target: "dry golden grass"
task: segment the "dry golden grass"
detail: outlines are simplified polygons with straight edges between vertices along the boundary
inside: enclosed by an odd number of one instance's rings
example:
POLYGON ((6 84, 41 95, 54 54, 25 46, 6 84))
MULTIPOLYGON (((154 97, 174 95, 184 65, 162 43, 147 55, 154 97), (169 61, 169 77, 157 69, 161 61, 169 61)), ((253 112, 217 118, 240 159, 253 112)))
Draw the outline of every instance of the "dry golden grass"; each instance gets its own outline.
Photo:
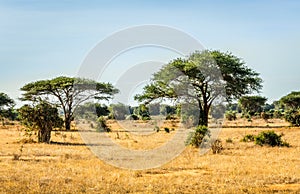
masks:
MULTIPOLYGON (((108 165, 99 159, 84 145, 78 132, 52 132, 52 140, 62 144, 42 144, 32 143, 26 144, 18 143, 19 134, 18 126, 0 127, 0 193, 275 193, 300 193, 300 128, 274 128, 275 132, 284 133, 284 139, 291 144, 291 148, 281 147, 262 147, 249 143, 239 142, 243 135, 251 133, 255 134, 267 128, 223 128, 219 137, 223 143, 224 150, 219 154, 208 153, 200 156, 198 149, 189 147, 177 158, 159 168, 139 171, 121 169, 108 165), (14 159, 14 155, 20 155, 18 159, 14 159), (23 144, 22 151, 19 150, 23 144)), ((144 144, 144 148, 150 148, 154 146, 152 139, 158 143, 171 137, 173 133, 168 134, 163 131, 142 137, 134 135, 125 135, 126 132, 119 131, 119 137, 114 140, 119 143, 128 147, 136 149, 144 144), (131 144, 126 142, 133 142, 135 138, 142 138, 131 144), (144 138, 149 138, 146 142, 144 138)), ((113 140, 119 127, 112 127, 115 131, 111 135, 113 140)))

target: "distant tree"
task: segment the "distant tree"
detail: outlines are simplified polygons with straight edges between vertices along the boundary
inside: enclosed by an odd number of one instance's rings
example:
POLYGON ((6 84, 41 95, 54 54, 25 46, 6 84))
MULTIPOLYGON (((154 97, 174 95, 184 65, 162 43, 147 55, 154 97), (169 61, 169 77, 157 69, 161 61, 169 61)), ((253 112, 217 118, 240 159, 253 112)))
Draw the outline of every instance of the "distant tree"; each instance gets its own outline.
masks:
POLYGON ((13 108, 14 104, 15 106, 14 100, 10 98, 7 94, 3 93, 0 93, 0 119, 2 120, 2 124, 4 124, 4 118, 9 118, 13 120, 15 116, 15 115, 13 108))
POLYGON ((63 120, 59 117, 57 108, 44 101, 41 101, 40 103, 35 106, 25 105, 23 106, 18 110, 19 114, 19 118, 22 124, 31 130, 37 130, 38 132, 38 142, 46 143, 50 143, 51 133, 52 129, 56 127, 62 127, 63 125, 63 120))
POLYGON ((153 75, 152 83, 144 87, 143 93, 135 96, 135 99, 141 102, 148 103, 157 99, 166 99, 189 102, 195 101, 198 106, 199 116, 198 125, 208 125, 208 117, 211 106, 216 99, 225 98, 229 101, 233 99, 237 99, 244 95, 260 90, 262 81, 258 73, 247 67, 243 61, 230 53, 224 53, 217 51, 206 51, 199 52, 197 50, 186 59, 178 58, 165 65, 158 72, 153 75), (221 92, 224 88, 225 92, 221 92))
POLYGON ((74 78, 61 76, 50 80, 43 80, 34 82, 27 84, 21 88, 23 92, 21 100, 26 101, 31 101, 35 103, 38 103, 42 101, 46 101, 52 104, 58 104, 62 108, 64 115, 64 121, 66 130, 70 130, 71 124, 72 119, 73 121, 74 111, 79 105, 84 102, 92 99, 107 100, 111 98, 115 94, 119 91, 109 83, 102 83, 87 79, 78 78, 74 78))
POLYGON ((126 115, 130 115, 130 107, 122 103, 117 103, 119 104, 111 104, 109 108, 110 114, 109 113, 109 118, 119 120, 124 120, 126 117, 126 115))
POLYGON ((280 99, 279 102, 285 109, 294 109, 292 110, 299 109, 300 107, 300 91, 298 92, 294 91, 285 96, 280 99))
POLYGON ((267 98, 259 96, 244 96, 239 99, 239 106, 241 107, 243 114, 250 114, 252 116, 256 114, 254 113, 261 113, 263 110, 263 108, 267 100, 267 98))
POLYGON ((135 108, 133 114, 138 116, 141 120, 148 120, 152 119, 150 117, 149 108, 143 104, 140 104, 139 106, 135 108))
POLYGON ((171 115, 176 114, 176 107, 174 106, 169 105, 165 104, 161 104, 160 107, 160 114, 165 115, 171 115))
POLYGON ((103 104, 96 103, 95 105, 96 113, 98 117, 103 116, 108 116, 109 114, 109 110, 107 105, 103 104))
POLYGON ((293 126, 300 126, 300 92, 296 92, 294 91, 283 97, 279 100, 279 104, 283 107, 285 112, 284 117, 285 117, 286 121, 290 122, 293 126))
POLYGON ((148 106, 150 115, 159 115, 160 113, 160 104, 158 103, 150 103, 148 106))
POLYGON ((85 115, 90 116, 88 115, 93 114, 97 116, 98 117, 102 116, 106 116, 109 115, 109 111, 107 106, 104 104, 95 103, 91 102, 87 102, 77 107, 76 111, 76 115, 80 115, 81 116, 85 115))

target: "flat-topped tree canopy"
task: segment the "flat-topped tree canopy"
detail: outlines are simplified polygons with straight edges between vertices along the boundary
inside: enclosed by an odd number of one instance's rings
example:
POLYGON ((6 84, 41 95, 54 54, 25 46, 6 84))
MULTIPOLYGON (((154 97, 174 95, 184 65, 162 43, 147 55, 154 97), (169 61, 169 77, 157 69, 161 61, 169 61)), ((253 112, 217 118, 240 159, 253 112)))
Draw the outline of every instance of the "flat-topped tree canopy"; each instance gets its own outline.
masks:
POLYGON ((92 99, 105 100, 109 100, 114 94, 118 93, 118 89, 115 88, 112 84, 108 83, 97 82, 93 80, 81 78, 69 77, 61 76, 53 79, 47 80, 43 80, 32 82, 27 84, 21 88, 22 94, 21 100, 34 102, 47 101, 52 104, 56 104, 60 106, 63 110, 65 118, 65 126, 66 130, 70 130, 71 122, 73 118, 74 111, 81 103, 92 99))
POLYGON ((244 95, 252 93, 254 91, 259 91, 262 87, 262 80, 259 76, 259 74, 245 65, 244 61, 228 52, 224 53, 219 51, 213 51, 206 50, 202 51, 196 51, 186 58, 178 58, 165 65, 157 72, 153 76, 151 83, 144 87, 143 93, 135 96, 135 99, 141 102, 148 103, 157 99, 168 99, 189 102, 195 102, 199 108, 199 125, 208 125, 208 117, 209 111, 213 102, 220 98, 224 98, 228 101, 239 98, 244 95))

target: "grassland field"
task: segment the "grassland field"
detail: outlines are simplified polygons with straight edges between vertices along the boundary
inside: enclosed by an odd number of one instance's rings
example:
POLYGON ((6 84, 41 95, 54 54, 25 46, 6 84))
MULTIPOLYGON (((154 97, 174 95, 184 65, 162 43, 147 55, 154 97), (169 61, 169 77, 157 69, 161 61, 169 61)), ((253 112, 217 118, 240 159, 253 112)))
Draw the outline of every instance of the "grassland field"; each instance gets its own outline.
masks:
MULTIPOLYGON (((40 144, 32 142, 24 143, 21 127, 17 122, 13 125, 0 126, 0 193, 300 193, 300 128, 294 127, 289 127, 289 124, 281 120, 269 120, 266 124, 264 120, 257 119, 250 122, 243 120, 225 122, 219 137, 223 145, 223 150, 218 154, 208 153, 203 155, 199 155, 199 149, 188 146, 180 156, 158 168, 143 170, 134 170, 117 168, 106 163, 95 156, 83 142, 79 132, 75 130, 68 131, 53 131, 51 139, 54 143, 48 144, 40 144), (289 143, 292 147, 273 147, 256 145, 252 142, 245 143, 240 141, 246 134, 256 134, 265 130, 273 130, 277 133, 284 133, 283 139, 289 143)), ((112 139, 122 146, 132 149, 152 149, 161 145, 173 136, 176 130, 166 134, 165 130, 146 136, 139 136, 120 130, 120 126, 114 121, 107 122, 113 131, 108 134, 112 139)))

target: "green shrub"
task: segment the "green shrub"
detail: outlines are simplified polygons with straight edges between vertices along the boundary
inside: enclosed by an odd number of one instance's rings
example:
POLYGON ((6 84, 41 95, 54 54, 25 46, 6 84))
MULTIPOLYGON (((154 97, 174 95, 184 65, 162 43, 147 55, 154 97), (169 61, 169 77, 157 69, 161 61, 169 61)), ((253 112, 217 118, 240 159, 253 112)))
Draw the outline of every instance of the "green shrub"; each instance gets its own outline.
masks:
POLYGON ((170 131, 171 130, 167 127, 164 128, 164 129, 166 133, 169 133, 170 131))
POLYGON ((284 114, 283 115, 283 110, 274 110, 273 114, 273 118, 280 118, 278 119, 283 118, 284 114))
POLYGON ((237 119, 236 112, 237 111, 226 111, 225 116, 226 119, 230 121, 235 120, 237 119))
POLYGON ((139 120, 139 117, 137 115, 133 114, 126 116, 126 120, 139 120))
POLYGON ((176 117, 173 115, 169 114, 166 116, 166 120, 176 120, 176 117))
POLYGON ((268 145, 273 147, 276 146, 284 146, 289 147, 290 145, 286 142, 281 139, 281 136, 282 138, 283 134, 278 135, 273 131, 262 131, 262 132, 255 136, 256 135, 249 134, 245 136, 244 137, 241 141, 246 142, 255 142, 255 144, 263 146, 264 145, 268 145))
POLYGON ((271 113, 269 112, 261 112, 260 117, 266 121, 271 118, 272 118, 271 113))
POLYGON ((255 137, 255 144, 263 146, 264 145, 269 145, 273 147, 276 146, 284 146, 289 147, 289 144, 281 139, 281 136, 282 138, 283 134, 278 135, 273 131, 264 131, 262 132, 256 136, 255 137))
POLYGON ((207 127, 208 126, 199 126, 194 130, 196 131, 191 132, 188 136, 188 137, 185 143, 187 145, 191 145, 197 147, 199 147, 201 145, 202 141, 206 134, 209 135, 210 135, 209 131, 207 127))
POLYGON ((255 136, 251 134, 246 134, 248 135, 245 135, 241 141, 244 142, 253 142, 255 140, 255 136))
POLYGON ((100 116, 97 121, 97 131, 99 132, 106 131, 104 132, 109 132, 112 130, 107 126, 106 121, 106 119, 102 116, 100 116))
POLYGON ((285 115, 285 119, 294 126, 300 126, 300 110, 298 109, 296 110, 291 110, 286 112, 285 115))

